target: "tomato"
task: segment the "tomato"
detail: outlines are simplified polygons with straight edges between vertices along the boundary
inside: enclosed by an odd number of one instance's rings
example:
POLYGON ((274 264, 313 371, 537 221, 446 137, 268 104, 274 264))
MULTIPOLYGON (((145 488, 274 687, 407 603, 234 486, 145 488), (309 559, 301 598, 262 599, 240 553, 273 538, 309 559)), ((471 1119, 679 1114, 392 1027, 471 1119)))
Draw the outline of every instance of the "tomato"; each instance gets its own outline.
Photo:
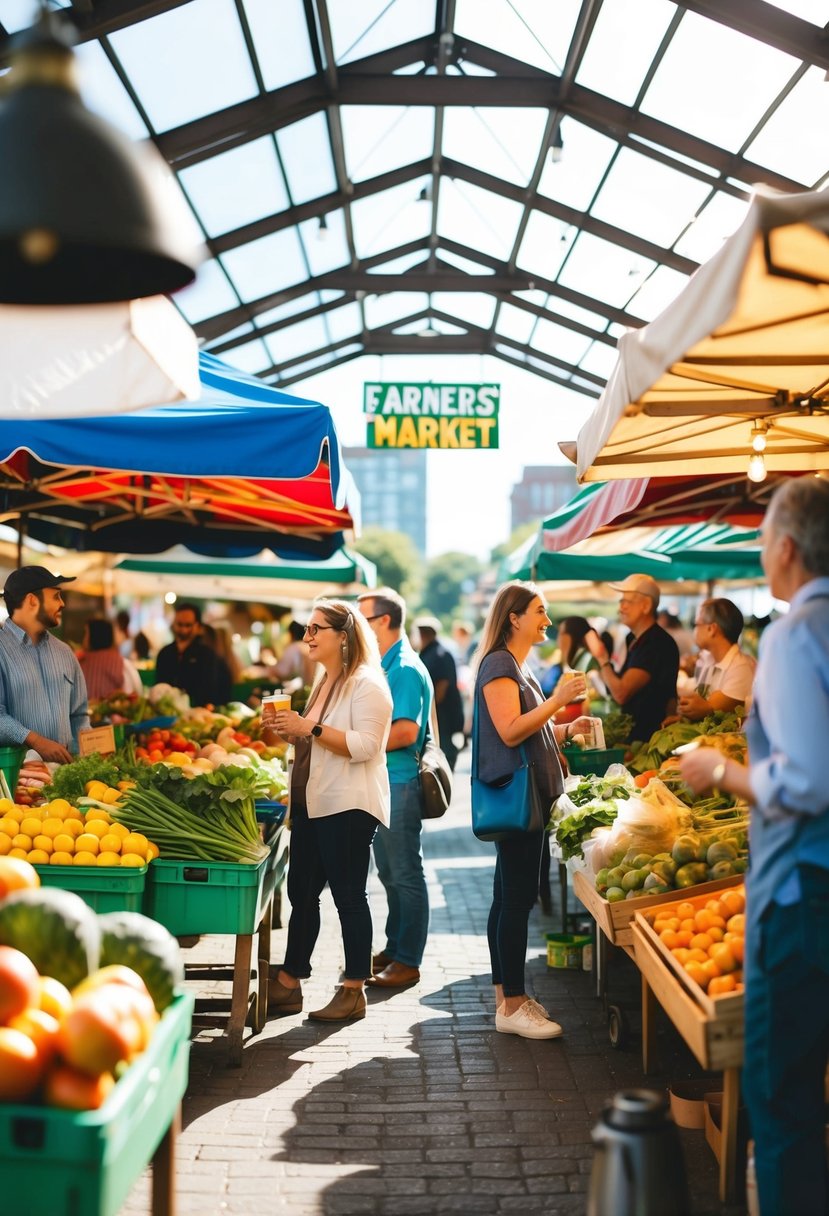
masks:
POLYGON ((99 1109, 115 1082, 111 1074, 107 1073, 91 1077, 69 1067, 57 1067, 48 1074, 45 1081, 44 1095, 48 1105, 73 1110, 84 1110, 99 1109))
POLYGON ((634 783, 637 788, 644 788, 652 778, 658 775, 656 769, 650 769, 638 775, 634 778, 634 783))
POLYGON ((39 989, 39 978, 37 970, 26 954, 12 947, 2 945, 0 949, 0 1023, 5 1022, 21 1013, 27 1008, 37 1004, 39 989))

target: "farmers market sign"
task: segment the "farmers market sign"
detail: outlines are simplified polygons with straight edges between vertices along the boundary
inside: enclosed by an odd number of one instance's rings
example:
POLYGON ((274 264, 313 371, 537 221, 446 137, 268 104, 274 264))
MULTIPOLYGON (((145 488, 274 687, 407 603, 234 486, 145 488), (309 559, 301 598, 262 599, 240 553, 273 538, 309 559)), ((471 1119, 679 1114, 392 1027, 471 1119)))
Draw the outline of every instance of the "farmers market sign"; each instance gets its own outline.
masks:
POLYGON ((500 400, 500 384, 371 383, 364 383, 364 412, 367 416, 367 447, 372 448, 431 448, 494 449, 498 447, 498 415, 500 400))

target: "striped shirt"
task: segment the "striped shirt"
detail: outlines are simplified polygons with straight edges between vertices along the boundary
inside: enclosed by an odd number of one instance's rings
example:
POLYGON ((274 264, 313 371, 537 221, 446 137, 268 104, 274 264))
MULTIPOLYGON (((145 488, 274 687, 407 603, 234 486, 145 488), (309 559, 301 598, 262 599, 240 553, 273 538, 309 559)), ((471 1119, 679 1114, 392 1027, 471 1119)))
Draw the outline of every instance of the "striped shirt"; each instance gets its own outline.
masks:
POLYGON ((78 660, 70 647, 46 631, 35 645, 21 627, 9 618, 0 629, 0 745, 22 745, 31 730, 74 751, 78 751, 78 731, 89 726, 86 684, 78 660))

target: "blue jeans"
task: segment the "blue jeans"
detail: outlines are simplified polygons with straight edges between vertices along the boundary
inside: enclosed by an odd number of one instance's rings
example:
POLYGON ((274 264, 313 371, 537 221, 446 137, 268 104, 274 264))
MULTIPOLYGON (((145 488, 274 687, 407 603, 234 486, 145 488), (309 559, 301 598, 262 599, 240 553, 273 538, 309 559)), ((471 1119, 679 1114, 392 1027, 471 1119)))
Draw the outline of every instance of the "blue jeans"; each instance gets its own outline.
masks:
POLYGON ((829 873, 812 866, 801 866, 802 899, 795 905, 782 907, 772 902, 757 923, 749 923, 745 977, 745 1041, 743 1089, 755 1144, 755 1159, 759 1203, 763 1216, 824 1216, 829 1210, 829 1200, 824 1133, 824 1078, 829 1052, 829 873))
POLYGON ((284 969, 298 980, 311 975, 311 958, 320 930, 320 895, 328 882, 339 915, 344 945, 346 979, 361 980, 371 976, 372 923, 366 890, 372 840, 378 821, 366 811, 354 809, 310 820, 304 808, 298 806, 293 812, 287 889, 291 906, 284 969))
POLYGON ((421 849, 421 804, 419 782, 416 777, 410 781, 391 783, 391 804, 390 827, 379 826, 374 841, 374 854, 379 876, 387 895, 388 907, 385 953, 394 960, 412 967, 419 967, 424 953, 429 923, 428 895, 423 869, 421 849))
POLYGON ((493 888, 493 901, 488 919, 487 932, 491 961, 493 984, 502 984, 505 997, 521 996, 526 990, 524 974, 527 946, 529 915, 538 897, 540 865, 544 832, 517 833, 496 844, 497 856, 493 888))

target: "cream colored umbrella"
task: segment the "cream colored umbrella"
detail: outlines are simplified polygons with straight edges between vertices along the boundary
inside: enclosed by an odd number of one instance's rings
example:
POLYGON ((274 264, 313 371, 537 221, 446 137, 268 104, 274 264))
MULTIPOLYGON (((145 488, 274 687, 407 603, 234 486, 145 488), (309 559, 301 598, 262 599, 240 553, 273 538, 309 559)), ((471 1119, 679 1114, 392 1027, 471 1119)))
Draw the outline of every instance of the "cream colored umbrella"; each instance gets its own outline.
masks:
POLYGON ((579 482, 669 475, 745 473, 760 481, 767 471, 789 472, 829 470, 829 190, 782 196, 758 188, 744 221, 714 257, 697 270, 678 297, 652 323, 620 337, 618 362, 597 405, 573 444, 561 444, 562 451, 576 462, 579 482))

